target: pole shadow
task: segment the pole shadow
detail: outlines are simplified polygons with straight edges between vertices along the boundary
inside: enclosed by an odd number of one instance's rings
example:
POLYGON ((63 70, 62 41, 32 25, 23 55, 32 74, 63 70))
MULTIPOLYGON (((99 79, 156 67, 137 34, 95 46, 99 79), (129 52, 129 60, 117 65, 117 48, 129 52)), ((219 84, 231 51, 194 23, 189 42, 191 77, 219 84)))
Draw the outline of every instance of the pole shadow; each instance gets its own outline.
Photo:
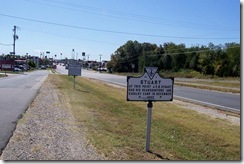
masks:
POLYGON ((155 152, 149 150, 148 153, 152 154, 159 158, 163 160, 171 160, 169 158, 165 158, 161 155, 155 152))

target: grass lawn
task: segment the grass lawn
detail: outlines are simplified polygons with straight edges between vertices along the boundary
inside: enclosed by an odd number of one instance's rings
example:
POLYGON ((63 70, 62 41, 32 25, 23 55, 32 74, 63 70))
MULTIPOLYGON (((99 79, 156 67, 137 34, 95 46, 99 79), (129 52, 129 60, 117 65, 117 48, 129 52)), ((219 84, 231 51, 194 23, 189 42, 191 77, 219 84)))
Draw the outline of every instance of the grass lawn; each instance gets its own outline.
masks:
POLYGON ((5 77, 5 74, 0 74, 0 78, 3 77, 5 77))
MULTIPOLYGON (((203 89, 214 90, 224 92, 240 93, 240 78, 234 78, 229 77, 224 79, 225 78, 220 78, 214 77, 216 78, 210 78, 210 76, 207 76, 201 75, 201 78, 198 78, 196 79, 192 77, 193 78, 185 78, 189 80, 185 81, 177 80, 177 78, 175 78, 175 82, 174 83, 175 85, 191 87, 203 89)), ((184 77, 188 74, 185 72, 180 72, 178 73, 166 73, 165 76, 166 77, 184 77), (182 74, 181 76, 178 74, 182 74)), ((143 74, 139 73, 116 73, 114 74, 125 76, 130 76, 139 77, 143 74)), ((161 77, 162 75, 164 73, 161 73, 161 77)))
POLYGON ((59 97, 63 104, 65 106, 71 110, 81 128, 85 127, 87 140, 101 153, 107 158, 111 160, 159 160, 163 159, 178 160, 240 160, 240 126, 232 124, 225 120, 210 117, 185 108, 178 107, 172 102, 154 102, 152 119, 151 136, 151 154, 145 151, 147 108, 147 102, 126 102, 126 89, 114 87, 100 82, 79 77, 76 78, 76 89, 73 89, 73 77, 65 75, 49 75, 50 81, 56 86, 59 91, 59 97))

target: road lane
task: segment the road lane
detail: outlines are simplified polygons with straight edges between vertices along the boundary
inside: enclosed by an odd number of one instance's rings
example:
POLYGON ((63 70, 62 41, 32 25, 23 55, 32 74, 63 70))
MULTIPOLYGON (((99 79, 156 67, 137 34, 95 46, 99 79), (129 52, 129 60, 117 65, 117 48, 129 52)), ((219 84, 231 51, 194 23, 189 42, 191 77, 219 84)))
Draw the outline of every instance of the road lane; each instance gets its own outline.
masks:
POLYGON ((188 87, 175 86, 174 95, 175 98, 183 99, 183 100, 195 102, 196 103, 214 107, 225 110, 227 110, 235 112, 240 112, 240 95, 236 94, 227 93, 215 91, 200 89, 188 87))
MULTIPOLYGON (((214 107, 225 110, 236 112, 240 113, 240 108, 241 104, 240 99, 240 94, 234 94, 215 91, 200 89, 188 87, 174 85, 174 98, 176 98, 188 101, 197 103, 203 105, 214 107)), ((85 70, 83 68, 81 76, 92 78, 120 85, 126 87, 127 84, 125 76, 121 76, 109 74, 100 73, 95 71, 91 71, 85 70)), ((65 70, 63 66, 58 66, 56 70, 62 74, 68 74, 68 70, 65 70)))
POLYGON ((15 128, 18 120, 28 107, 29 105, 35 97, 39 88, 46 78, 49 73, 49 71, 34 71, 34 72, 16 75, 15 76, 0 78, 0 126, 0 154, 5 147, 15 128))

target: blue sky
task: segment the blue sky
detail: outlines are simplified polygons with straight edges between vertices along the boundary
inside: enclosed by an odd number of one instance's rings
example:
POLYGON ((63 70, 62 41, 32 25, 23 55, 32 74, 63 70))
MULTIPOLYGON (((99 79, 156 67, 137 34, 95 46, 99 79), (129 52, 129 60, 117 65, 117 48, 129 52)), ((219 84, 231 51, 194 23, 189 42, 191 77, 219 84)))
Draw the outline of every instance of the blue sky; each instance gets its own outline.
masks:
POLYGON ((173 42, 177 44, 183 43, 188 47, 195 45, 208 45, 209 41, 215 44, 223 44, 229 42, 233 42, 240 43, 240 1, 236 0, 1 0, 0 15, 0 54, 12 52, 12 46, 5 45, 13 43, 13 30, 14 25, 18 26, 17 34, 20 38, 16 42, 16 54, 23 55, 27 53, 31 55, 39 56, 41 52, 51 51, 49 57, 56 55, 59 59, 62 52, 62 58, 66 57, 70 58, 73 48, 78 55, 78 58, 82 58, 81 55, 84 51, 90 60, 99 60, 99 54, 102 54, 102 60, 109 60, 112 53, 129 40, 136 40, 139 42, 147 42, 154 43, 158 45, 168 42, 173 42))

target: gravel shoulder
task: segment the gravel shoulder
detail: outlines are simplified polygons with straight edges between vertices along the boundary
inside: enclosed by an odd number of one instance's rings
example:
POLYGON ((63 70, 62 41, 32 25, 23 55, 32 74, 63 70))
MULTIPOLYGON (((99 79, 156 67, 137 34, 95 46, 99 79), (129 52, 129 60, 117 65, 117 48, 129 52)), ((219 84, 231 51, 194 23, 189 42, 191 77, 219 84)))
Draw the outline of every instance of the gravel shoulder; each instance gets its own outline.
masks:
POLYGON ((104 158, 99 154, 95 151, 94 147, 87 142, 85 138, 85 128, 81 125, 76 124, 75 120, 68 108, 64 107, 58 97, 58 93, 54 86, 47 79, 41 87, 37 96, 21 119, 18 122, 16 129, 13 134, 6 148, 4 149, 0 158, 2 160, 103 160, 104 158))

